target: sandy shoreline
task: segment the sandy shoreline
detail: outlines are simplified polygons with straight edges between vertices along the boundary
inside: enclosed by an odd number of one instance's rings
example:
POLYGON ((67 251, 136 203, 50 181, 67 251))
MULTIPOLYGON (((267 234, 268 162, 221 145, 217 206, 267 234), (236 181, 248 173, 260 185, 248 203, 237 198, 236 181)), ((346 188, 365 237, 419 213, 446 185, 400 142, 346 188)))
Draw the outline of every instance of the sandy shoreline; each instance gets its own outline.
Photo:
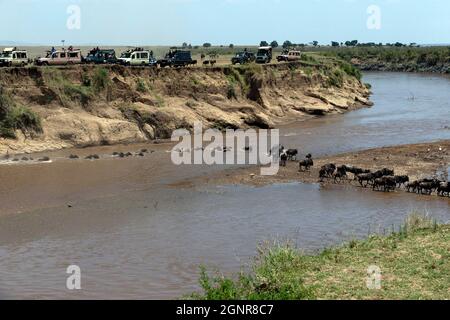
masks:
POLYGON ((450 165, 450 140, 446 140, 436 142, 406 145, 378 148, 355 152, 348 153, 315 159, 315 166, 310 171, 304 172, 299 172, 298 161, 288 162, 287 167, 280 168, 279 174, 272 176, 260 176, 260 167, 256 166, 226 170, 208 177, 201 177, 191 180, 184 180, 170 186, 175 187, 189 187, 205 185, 248 185, 258 187, 266 186, 271 184, 296 182, 311 183, 318 183, 319 172, 320 166, 330 163, 334 163, 337 165, 344 165, 354 166, 366 169, 375 170, 386 168, 394 169, 397 175, 408 175, 412 181, 423 178, 437 176, 440 170, 442 172, 439 178, 443 179, 447 178, 446 173, 447 169, 450 165))

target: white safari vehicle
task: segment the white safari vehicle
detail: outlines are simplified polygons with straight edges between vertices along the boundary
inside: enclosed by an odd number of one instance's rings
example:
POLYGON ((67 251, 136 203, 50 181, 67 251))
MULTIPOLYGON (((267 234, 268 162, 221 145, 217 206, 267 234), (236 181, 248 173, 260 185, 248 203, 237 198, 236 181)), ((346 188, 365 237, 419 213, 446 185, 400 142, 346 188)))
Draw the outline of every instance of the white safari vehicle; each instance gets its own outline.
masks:
POLYGON ((134 66, 136 66, 149 65, 150 59, 150 52, 141 48, 137 48, 135 49, 128 50, 124 52, 123 52, 120 58, 119 59, 119 63, 123 65, 134 66))
POLYGON ((1 54, 0 55, 0 66, 9 66, 7 67, 16 66, 26 66, 29 62, 27 51, 23 50, 19 50, 16 48, 5 48, 1 54))
POLYGON ((81 50, 77 49, 70 48, 69 50, 62 49, 62 50, 47 51, 46 57, 41 57, 36 60, 36 64, 40 66, 63 65, 73 65, 82 63, 82 57, 81 50))

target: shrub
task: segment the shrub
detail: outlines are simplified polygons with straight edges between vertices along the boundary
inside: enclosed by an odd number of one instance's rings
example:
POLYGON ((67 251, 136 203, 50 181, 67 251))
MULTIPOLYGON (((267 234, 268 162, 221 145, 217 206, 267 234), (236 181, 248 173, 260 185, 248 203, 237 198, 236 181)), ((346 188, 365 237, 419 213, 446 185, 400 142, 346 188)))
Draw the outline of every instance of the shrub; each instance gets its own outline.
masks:
POLYGON ((328 74, 328 82, 327 80, 328 85, 341 88, 343 86, 344 82, 344 76, 343 71, 339 70, 340 69, 335 69, 335 70, 328 74))
POLYGON ((361 71, 352 65, 346 62, 341 62, 340 65, 341 68, 347 75, 352 76, 358 79, 359 81, 360 79, 361 81, 362 75, 361 71))
POLYGON ((83 106, 87 104, 93 96, 90 88, 83 85, 75 85, 71 83, 65 83, 63 87, 63 93, 72 100, 79 100, 83 106))
POLYGON ((228 86, 227 91, 227 95, 228 99, 237 99, 237 96, 235 88, 233 84, 231 82, 228 86))
POLYGON ((100 92, 105 89, 110 85, 110 81, 109 74, 108 70, 104 68, 98 68, 95 73, 93 77, 93 83, 94 89, 96 92, 100 92))
POLYGON ((15 130, 21 130, 25 135, 28 134, 33 135, 33 134, 42 132, 42 127, 41 120, 38 115, 28 108, 23 106, 16 105, 11 98, 3 92, 2 88, 0 88, 0 137, 15 139, 16 137, 15 130))
POLYGON ((148 90, 146 83, 142 79, 138 79, 136 83, 136 90, 143 93, 147 92, 148 90))

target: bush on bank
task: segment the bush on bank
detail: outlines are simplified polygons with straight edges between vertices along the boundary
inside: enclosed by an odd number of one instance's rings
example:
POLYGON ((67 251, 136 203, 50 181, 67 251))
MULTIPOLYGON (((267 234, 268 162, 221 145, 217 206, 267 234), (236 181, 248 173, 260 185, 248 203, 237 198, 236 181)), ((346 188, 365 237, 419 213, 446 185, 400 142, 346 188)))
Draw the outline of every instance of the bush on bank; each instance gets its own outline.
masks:
POLYGON ((323 55, 337 57, 346 61, 349 62, 356 58, 362 62, 376 62, 397 65, 412 65, 418 67, 426 67, 431 68, 439 66, 450 65, 450 47, 399 47, 356 47, 354 48, 336 48, 325 50, 320 53, 323 55))
POLYGON ((36 133, 41 133, 42 131, 41 118, 30 109, 24 106, 17 105, 9 95, 0 86, 0 137, 5 138, 16 139, 16 130, 21 130, 26 135, 33 135, 36 133))

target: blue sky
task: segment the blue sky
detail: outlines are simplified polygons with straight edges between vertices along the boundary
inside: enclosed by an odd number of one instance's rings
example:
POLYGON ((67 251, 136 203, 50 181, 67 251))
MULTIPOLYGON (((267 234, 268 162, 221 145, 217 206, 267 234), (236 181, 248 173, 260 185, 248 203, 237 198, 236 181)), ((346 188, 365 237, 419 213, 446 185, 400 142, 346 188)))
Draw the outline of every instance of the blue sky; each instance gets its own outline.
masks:
POLYGON ((16 41, 20 43, 49 44, 59 44, 62 39, 71 44, 150 45, 177 45, 183 42, 198 44, 209 42, 216 44, 258 44, 262 40, 282 42, 287 39, 295 43, 306 43, 314 40, 328 44, 331 40, 342 41, 356 39, 366 42, 415 42, 425 44, 450 43, 450 1, 446 0, 0 0, 0 41, 16 41), (68 17, 67 8, 71 5, 77 5, 80 9, 81 29, 69 30, 66 25, 68 17), (381 26, 379 30, 368 29, 367 22, 369 15, 366 11, 370 5, 378 6, 381 13, 381 26))

